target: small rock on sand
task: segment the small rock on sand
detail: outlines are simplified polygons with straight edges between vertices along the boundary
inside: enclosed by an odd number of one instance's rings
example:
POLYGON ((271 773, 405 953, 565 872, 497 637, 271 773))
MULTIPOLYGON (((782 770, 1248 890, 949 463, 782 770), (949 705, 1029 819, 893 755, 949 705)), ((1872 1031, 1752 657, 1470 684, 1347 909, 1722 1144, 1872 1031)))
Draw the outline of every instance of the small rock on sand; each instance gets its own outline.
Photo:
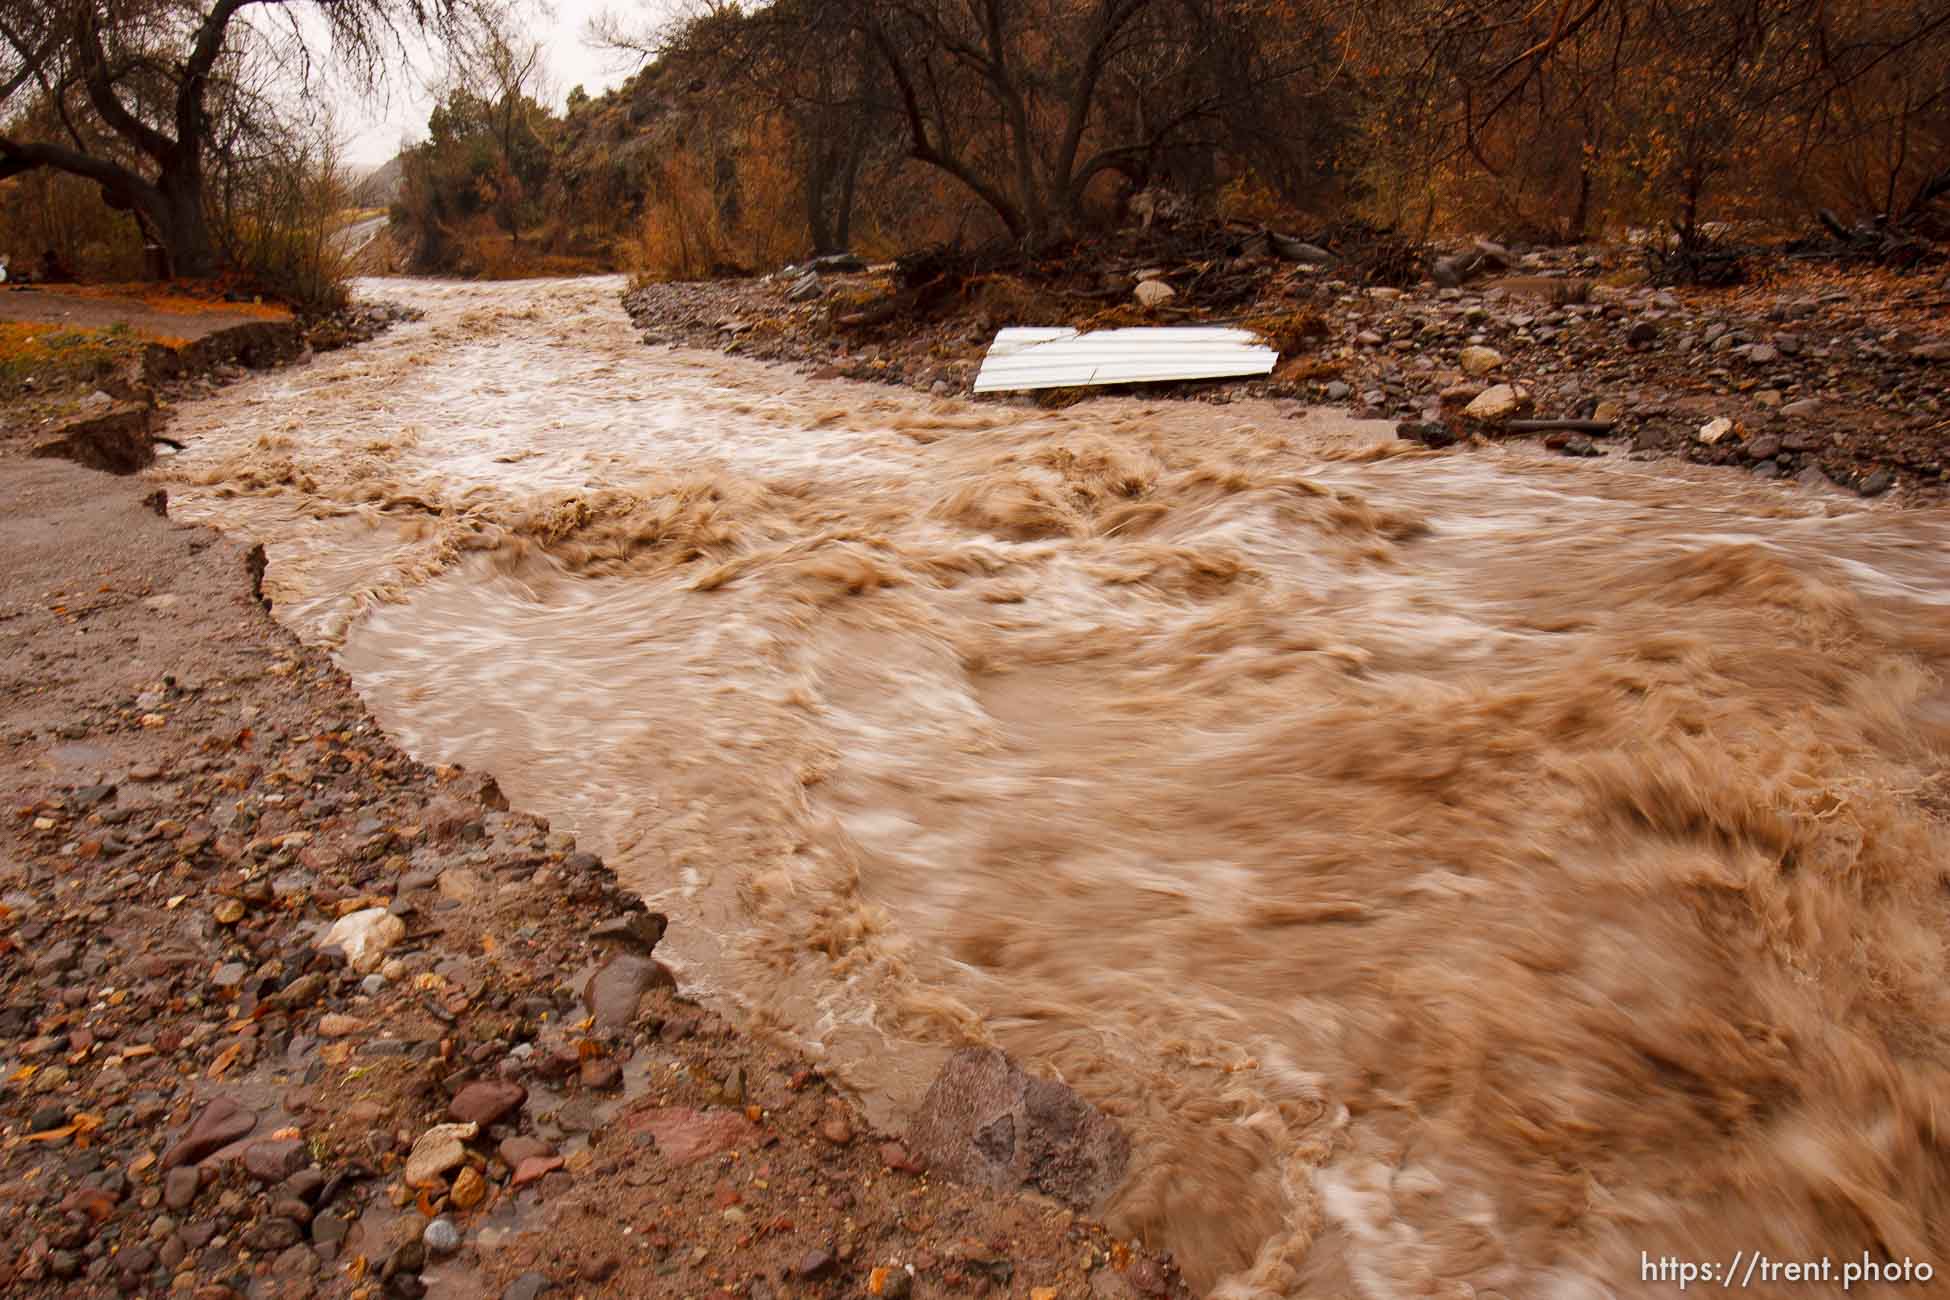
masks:
POLYGON ((256 1115, 228 1097, 219 1097, 208 1104, 198 1115, 184 1135, 161 1159, 159 1168, 166 1172, 180 1165, 193 1164, 221 1148, 247 1135, 256 1125, 256 1115))
POLYGON ((455 1122, 477 1124, 484 1128, 495 1124, 524 1105, 528 1095, 526 1088, 516 1083, 504 1081, 477 1081, 466 1085, 456 1094, 449 1106, 449 1115, 455 1122))
POLYGON ((1510 384, 1498 384, 1486 390, 1467 405, 1463 411, 1464 417, 1483 422, 1494 422, 1506 419, 1516 414, 1523 405, 1523 395, 1519 389, 1510 384))
POLYGON ((667 969, 653 959, 634 951, 620 951, 613 954, 588 980, 583 991, 584 1001, 600 1028, 612 1033, 625 1029, 634 1021, 642 995, 654 987, 674 987, 675 982, 667 969))
POLYGON ((479 1126, 471 1122, 438 1125, 426 1131, 416 1142, 406 1161, 405 1183, 416 1190, 443 1187, 445 1173, 465 1161, 465 1142, 478 1134, 479 1126))
POLYGON ((321 948, 337 947, 342 950, 353 970, 361 974, 369 973, 378 967, 386 951, 400 942, 406 936, 405 922, 383 908, 367 908, 339 918, 317 945, 321 948))

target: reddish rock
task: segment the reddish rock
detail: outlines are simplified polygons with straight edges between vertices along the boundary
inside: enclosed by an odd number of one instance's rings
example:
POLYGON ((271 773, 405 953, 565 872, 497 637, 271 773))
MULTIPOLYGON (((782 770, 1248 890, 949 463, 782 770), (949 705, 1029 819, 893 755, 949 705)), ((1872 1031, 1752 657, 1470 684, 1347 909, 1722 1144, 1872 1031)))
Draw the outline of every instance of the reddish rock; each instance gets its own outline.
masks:
POLYGON ((259 1221, 242 1234, 242 1242, 253 1250, 265 1252, 280 1252, 302 1240, 303 1232, 299 1225, 290 1220, 281 1218, 266 1218, 259 1221))
POLYGON ((1146 1295, 1166 1295, 1170 1289, 1170 1283, 1156 1261, 1147 1256, 1137 1256, 1124 1271, 1124 1277, 1136 1291, 1146 1295))
POLYGON ((675 979, 662 964, 638 952, 625 950, 614 953, 588 980, 583 991, 583 999, 599 1029, 610 1032, 619 1032, 629 1027, 636 1017, 642 995, 654 988, 675 988, 675 979))
POLYGON ((519 1084, 505 1081, 478 1081, 465 1085, 453 1099, 449 1108, 450 1117, 457 1122, 472 1122, 487 1128, 521 1107, 527 1099, 527 1090, 519 1084))
POLYGON ((489 775, 479 777, 476 789, 476 796, 483 807, 493 811, 507 812, 510 805, 493 777, 489 775))
POLYGON ((295 1174, 308 1163, 308 1154, 302 1141, 295 1138, 281 1139, 265 1139, 250 1143, 242 1152, 242 1166, 254 1178, 263 1183, 279 1183, 295 1174))
POLYGON ((833 1145, 844 1146, 851 1142, 854 1135, 848 1111, 844 1103, 837 1098, 830 1098, 827 1102, 824 1116, 819 1126, 820 1135, 833 1145))
POLYGON ((285 1249, 273 1262, 272 1271, 275 1276, 288 1278, 309 1277, 317 1272, 319 1264, 316 1254, 309 1245, 297 1243, 285 1249))
POLYGON ((809 1279, 818 1279, 831 1276, 837 1269, 836 1260, 830 1252, 823 1250, 812 1250, 799 1257, 792 1266, 792 1271, 799 1277, 809 1279))
POLYGON ((879 1153, 883 1164, 888 1168, 902 1172, 919 1173, 924 1172, 925 1165, 913 1157, 900 1142, 883 1142, 880 1147, 879 1153))
POLYGON ((479 817, 478 810, 467 805, 450 795, 440 795, 427 803, 423 816, 424 823, 429 834, 437 841, 452 840, 471 822, 479 817))
POLYGON ((185 1209, 193 1202, 200 1188, 200 1176, 196 1168, 185 1166, 171 1170, 163 1179, 163 1201, 168 1210, 177 1211, 185 1209))
POLYGON ((667 917, 661 913, 639 911, 625 914, 600 924, 591 930, 591 937, 597 941, 614 943, 647 956, 655 949, 667 930, 667 917))
POLYGON ((194 1119, 184 1134, 161 1158, 158 1170, 165 1172, 185 1164, 192 1164, 247 1135, 255 1126, 257 1116, 228 1097, 219 1097, 210 1102, 194 1119))
POLYGON ((532 1156, 525 1159, 515 1168, 511 1184, 516 1187, 521 1187, 538 1180, 563 1167, 564 1161, 560 1156, 532 1156))
POLYGON ((85 1187, 72 1192, 61 1201, 60 1208, 65 1213, 82 1213, 95 1223, 102 1223, 113 1213, 118 1199, 105 1189, 94 1187, 85 1187))
POLYGON ((525 1160, 536 1157, 548 1157, 557 1154, 549 1144, 533 1136, 516 1136, 504 1140, 499 1146, 498 1153, 503 1162, 512 1169, 518 1168, 525 1160))
POLYGON ((702 1111, 689 1108, 663 1108, 643 1113, 630 1121, 631 1129, 650 1131, 662 1156, 675 1165, 686 1165, 722 1151, 755 1143, 760 1135, 758 1129, 739 1112, 727 1110, 702 1111))

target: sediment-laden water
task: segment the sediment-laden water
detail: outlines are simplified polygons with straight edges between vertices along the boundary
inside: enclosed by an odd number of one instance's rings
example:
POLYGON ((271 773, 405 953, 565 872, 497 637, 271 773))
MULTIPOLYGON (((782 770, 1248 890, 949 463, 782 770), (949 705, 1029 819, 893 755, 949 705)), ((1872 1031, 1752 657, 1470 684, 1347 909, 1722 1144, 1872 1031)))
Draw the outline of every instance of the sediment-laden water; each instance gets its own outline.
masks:
POLYGON ((238 385, 178 416, 172 508, 265 541, 278 613, 305 636, 337 645, 379 714, 422 757, 492 770, 511 797, 574 831, 674 920, 668 945, 686 983, 820 1054, 889 1121, 916 1100, 948 1046, 990 1040, 1075 1086, 1129 1127, 1138 1154, 1110 1220, 1172 1248, 1198 1286, 1222 1296, 1668 1295, 1641 1258, 1905 1256, 1950 1270, 1950 1008, 1946 1001, 1950 785, 1950 529, 1944 518, 1669 464, 1565 461, 1523 448, 1405 451, 1389 430, 1280 406, 1097 401, 1061 413, 943 400, 638 344, 610 280, 474 285, 391 281, 366 288, 428 312, 370 345, 238 385))

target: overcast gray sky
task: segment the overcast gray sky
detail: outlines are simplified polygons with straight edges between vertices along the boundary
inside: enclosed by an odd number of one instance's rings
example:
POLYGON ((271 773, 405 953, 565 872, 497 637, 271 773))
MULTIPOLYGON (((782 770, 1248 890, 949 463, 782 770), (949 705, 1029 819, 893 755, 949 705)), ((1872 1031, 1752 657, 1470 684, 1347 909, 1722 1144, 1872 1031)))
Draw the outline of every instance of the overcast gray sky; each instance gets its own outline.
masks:
MULTIPOLYGON (((530 6, 522 14, 529 33, 544 44, 550 90, 557 108, 571 88, 579 84, 594 95, 619 83, 631 69, 617 56, 588 48, 581 39, 589 18, 607 8, 634 26, 649 24, 655 14, 669 11, 667 0, 554 0, 547 13, 530 6)), ((413 60, 414 66, 396 77, 380 97, 349 97, 336 108, 340 129, 348 138, 347 161, 358 166, 377 166, 398 152, 404 140, 425 138, 427 119, 433 105, 432 85, 438 80, 442 65, 435 52, 421 51, 413 60)))

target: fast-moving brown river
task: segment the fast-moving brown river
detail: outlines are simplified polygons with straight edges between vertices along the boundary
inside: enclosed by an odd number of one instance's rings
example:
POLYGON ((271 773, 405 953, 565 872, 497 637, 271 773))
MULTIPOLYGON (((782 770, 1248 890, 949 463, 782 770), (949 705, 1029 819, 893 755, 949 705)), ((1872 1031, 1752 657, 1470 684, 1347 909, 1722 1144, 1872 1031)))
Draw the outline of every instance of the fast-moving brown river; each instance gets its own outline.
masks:
POLYGON ((1386 429, 1273 405, 1095 401, 1058 414, 809 379, 751 362, 642 347, 617 305, 618 280, 510 284, 367 283, 428 313, 369 346, 237 385, 181 414, 172 507, 266 542, 276 608, 302 635, 336 644, 379 714, 419 756, 493 771, 510 797, 572 830, 672 919, 672 956, 685 985, 821 1055, 889 1121, 917 1099, 948 1046, 987 1039, 1080 1089, 1132 1132, 1136 1166, 1109 1219, 1174 1250, 1198 1288, 1222 1296, 1670 1296, 1642 1256, 1697 1260, 1910 1258, 1940 1275, 1887 1293, 1928 1293, 1950 1273, 1950 835, 1950 529, 1944 517, 1668 464, 1569 461, 1518 447, 1406 454, 1386 429))

